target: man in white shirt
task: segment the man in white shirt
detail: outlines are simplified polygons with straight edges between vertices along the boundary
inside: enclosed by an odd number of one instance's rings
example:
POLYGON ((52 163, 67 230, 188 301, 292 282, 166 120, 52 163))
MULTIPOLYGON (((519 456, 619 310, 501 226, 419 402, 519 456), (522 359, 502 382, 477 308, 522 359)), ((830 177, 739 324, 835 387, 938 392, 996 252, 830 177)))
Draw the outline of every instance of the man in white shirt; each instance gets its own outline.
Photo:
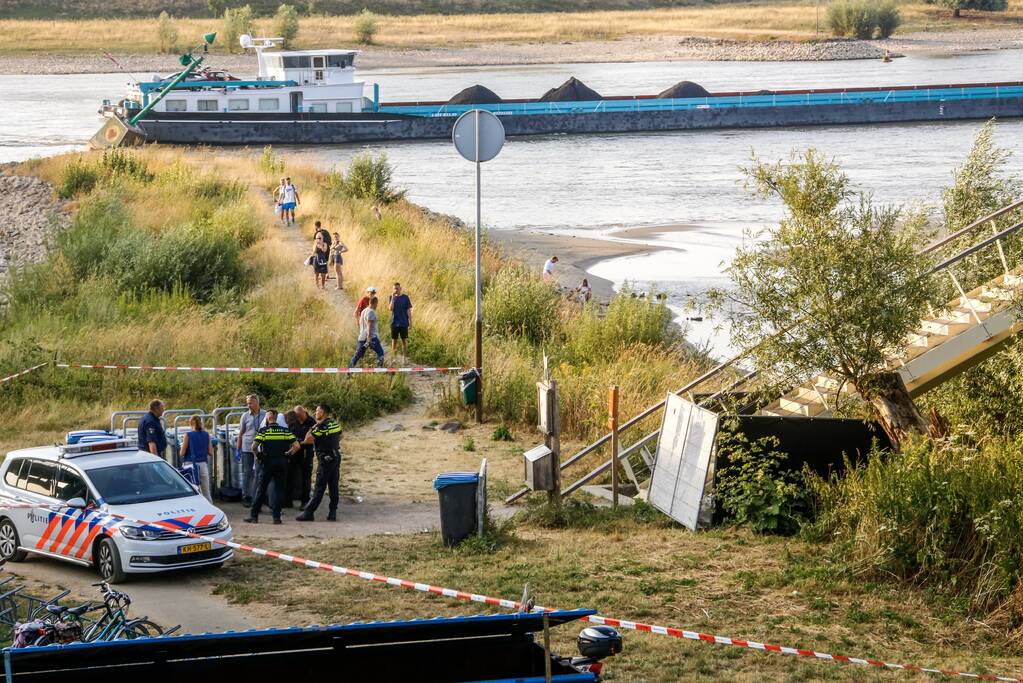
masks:
POLYGON ((281 214, 285 222, 295 223, 295 210, 300 201, 298 192, 290 177, 286 177, 286 183, 280 189, 280 198, 282 211, 281 214))
POLYGON ((544 282, 553 282, 554 278, 554 268, 558 261, 558 256, 553 256, 545 262, 543 267, 542 276, 544 282))
POLYGON ((376 311, 379 299, 375 296, 371 296, 368 306, 362 313, 360 317, 360 329, 356 351, 350 362, 350 367, 356 367, 368 348, 372 348, 377 356, 377 367, 383 367, 384 351, 378 336, 378 319, 376 311))

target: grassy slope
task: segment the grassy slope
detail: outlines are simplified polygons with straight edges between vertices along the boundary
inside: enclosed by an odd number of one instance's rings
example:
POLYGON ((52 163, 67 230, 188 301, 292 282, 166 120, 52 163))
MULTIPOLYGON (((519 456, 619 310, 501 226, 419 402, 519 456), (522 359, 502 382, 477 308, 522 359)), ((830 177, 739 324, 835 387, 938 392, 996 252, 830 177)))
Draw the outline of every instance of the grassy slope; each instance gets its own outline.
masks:
MULTIPOLYGON (((381 46, 407 48, 472 45, 495 42, 543 42, 593 40, 610 40, 633 36, 668 35, 701 35, 747 39, 809 39, 815 37, 816 15, 815 3, 810 0, 773 0, 755 3, 708 5, 627 11, 587 11, 571 13, 422 15, 381 16, 376 41, 381 46)), ((103 19, 43 21, 8 19, 0 21, 0 54, 49 53, 96 53, 101 49, 122 53, 158 52, 156 19, 103 19)), ((904 22, 901 31, 1019 27, 1023 21, 1023 0, 1011 0, 1008 13, 977 13, 953 21, 946 10, 919 2, 904 2, 902 8, 904 22)), ((302 17, 296 47, 301 48, 335 46, 353 41, 352 18, 343 16, 302 17)), ((178 19, 179 33, 183 41, 221 27, 219 19, 178 19)), ((258 20, 256 33, 270 33, 269 19, 258 20)), ((235 48, 221 42, 214 51, 235 48)))
MULTIPOLYGON (((522 523, 514 541, 494 552, 473 553, 444 549, 435 534, 362 540, 296 541, 286 552, 340 565, 475 592, 517 599, 527 581, 538 604, 566 608, 591 607, 606 615, 853 656, 877 657, 899 662, 1011 674, 1023 667, 1023 661, 991 628, 969 620, 939 598, 920 590, 864 582, 838 572, 826 559, 826 549, 789 539, 757 537, 729 530, 693 534, 661 525, 660 519, 640 524, 628 519, 598 523, 595 528, 552 530, 522 523)), ((326 623, 480 613, 487 608, 245 556, 217 576, 219 592, 236 601, 312 607, 326 623), (269 585, 289 586, 287 591, 265 591, 269 585)), ((918 680, 910 674, 888 673, 625 631, 625 653, 608 663, 609 680, 628 682, 693 681, 918 680)), ((555 651, 574 655, 575 626, 556 630, 555 651)))

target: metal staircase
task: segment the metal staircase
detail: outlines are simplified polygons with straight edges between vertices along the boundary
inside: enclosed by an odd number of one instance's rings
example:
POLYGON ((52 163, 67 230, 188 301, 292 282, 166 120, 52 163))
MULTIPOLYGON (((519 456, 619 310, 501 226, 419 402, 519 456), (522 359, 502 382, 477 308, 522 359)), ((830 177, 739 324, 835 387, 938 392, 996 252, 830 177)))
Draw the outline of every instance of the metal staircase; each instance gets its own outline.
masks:
MULTIPOLYGON (((899 372, 912 396, 917 396, 988 357, 1023 329, 1023 324, 1017 318, 1015 302, 1023 300, 1023 233, 1017 235, 1023 228, 1023 198, 933 243, 918 253, 923 257, 940 260, 925 276, 945 278, 949 302, 933 310, 907 338, 902 346, 888 353, 888 369, 899 372), (1008 218, 1017 219, 1010 226, 998 227, 1008 218), (978 234, 987 227, 991 233, 978 234)), ((795 417, 822 417, 831 415, 839 401, 859 400, 853 388, 823 374, 812 377, 791 379, 786 383, 791 388, 762 408, 759 414, 795 417)), ((665 402, 661 400, 619 427, 620 450, 616 457, 625 464, 626 475, 638 487, 641 483, 633 473, 649 471, 651 453, 656 451, 658 421, 665 402)), ((753 389, 759 374, 743 368, 742 362, 757 348, 753 347, 706 372, 675 392, 703 406, 711 406, 726 393, 753 389)), ((589 464, 592 469, 561 490, 565 497, 610 470, 611 458, 593 460, 612 439, 606 434, 561 463, 562 472, 578 463, 589 464)), ((505 499, 509 504, 529 492, 523 488, 505 499)))

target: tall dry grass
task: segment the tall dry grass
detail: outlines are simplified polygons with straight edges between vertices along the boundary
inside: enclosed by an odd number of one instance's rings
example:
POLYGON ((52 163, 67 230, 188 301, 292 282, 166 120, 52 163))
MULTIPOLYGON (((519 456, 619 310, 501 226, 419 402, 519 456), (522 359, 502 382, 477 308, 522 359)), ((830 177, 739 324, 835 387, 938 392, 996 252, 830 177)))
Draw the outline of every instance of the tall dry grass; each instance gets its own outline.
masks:
MULTIPOLYGON (((590 40, 612 40, 633 36, 698 35, 740 39, 810 39, 817 36, 817 4, 811 0, 778 0, 758 2, 640 10, 530 13, 379 16, 375 44, 387 47, 410 48, 475 45, 487 43, 552 42, 590 40)), ((96 54, 101 48, 125 54, 159 52, 157 19, 145 19, 29 20, 12 19, 0 20, 0 54, 54 53, 67 54, 96 54)), ((1023 0, 1011 0, 1008 12, 970 14, 954 22, 946 9, 916 1, 899 3, 903 32, 961 29, 1018 27, 1023 20, 1023 0)), ((355 43, 355 16, 301 17, 296 48, 337 47, 355 43)), ((198 41, 204 32, 220 29, 220 19, 181 19, 177 21, 182 44, 198 41)), ((271 30, 271 18, 256 20, 256 34, 268 34, 271 30)), ((214 53, 225 53, 229 47, 222 42, 213 47, 214 53)), ((823 11, 821 15, 821 36, 828 34, 823 11)))

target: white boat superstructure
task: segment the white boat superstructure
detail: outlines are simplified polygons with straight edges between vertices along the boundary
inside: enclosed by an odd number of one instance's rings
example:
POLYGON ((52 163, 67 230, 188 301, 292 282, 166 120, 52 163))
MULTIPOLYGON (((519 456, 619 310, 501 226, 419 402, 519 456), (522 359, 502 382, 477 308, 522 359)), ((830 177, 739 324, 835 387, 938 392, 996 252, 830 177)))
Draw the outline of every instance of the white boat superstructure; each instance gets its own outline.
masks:
MULTIPOLYGON (((258 73, 254 80, 238 79, 222 71, 199 70, 180 83, 165 97, 154 106, 152 111, 167 113, 357 113, 373 109, 373 102, 364 97, 365 82, 355 80, 355 50, 326 49, 294 51, 279 50, 281 38, 253 39, 245 34, 240 41, 243 48, 254 50, 258 65, 258 73)), ((164 87, 173 77, 154 76, 151 81, 132 84, 125 104, 128 109, 145 107, 153 95, 164 87)))

